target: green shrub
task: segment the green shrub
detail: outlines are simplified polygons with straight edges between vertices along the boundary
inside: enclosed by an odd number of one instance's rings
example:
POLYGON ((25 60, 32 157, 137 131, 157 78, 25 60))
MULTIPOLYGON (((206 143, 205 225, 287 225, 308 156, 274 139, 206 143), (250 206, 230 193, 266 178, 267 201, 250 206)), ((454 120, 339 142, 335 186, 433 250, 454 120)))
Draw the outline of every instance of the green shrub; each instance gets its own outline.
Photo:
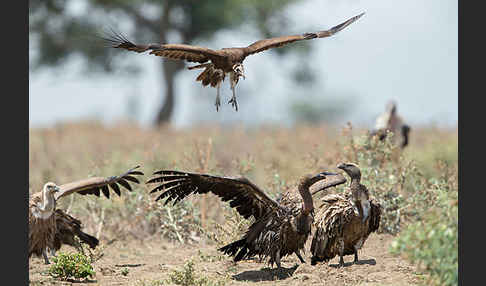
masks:
POLYGON ((88 257, 81 253, 65 253, 59 252, 57 256, 52 258, 54 263, 49 269, 49 275, 55 278, 61 278, 62 280, 66 280, 71 278, 78 279, 83 279, 89 277, 93 278, 95 272, 92 266, 88 257))
POLYGON ((400 254, 429 273, 430 277, 428 284, 441 285, 458 285, 458 222, 457 191, 433 188, 426 191, 435 195, 436 201, 422 216, 422 220, 409 225, 391 245, 390 251, 395 254, 400 254))
POLYGON ((225 280, 218 280, 212 279, 206 276, 201 276, 196 274, 193 260, 191 259, 185 263, 182 270, 175 270, 169 274, 169 278, 167 282, 178 285, 189 286, 210 286, 215 285, 213 286, 225 285, 225 280))

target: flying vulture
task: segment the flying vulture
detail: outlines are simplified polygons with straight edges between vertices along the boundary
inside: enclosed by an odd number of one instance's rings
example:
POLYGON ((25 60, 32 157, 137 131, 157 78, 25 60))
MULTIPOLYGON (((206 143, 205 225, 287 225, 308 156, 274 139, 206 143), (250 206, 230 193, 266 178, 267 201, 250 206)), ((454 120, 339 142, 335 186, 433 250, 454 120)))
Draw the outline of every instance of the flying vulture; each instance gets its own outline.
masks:
POLYGON ((313 202, 311 193, 309 189, 314 183, 319 182, 318 188, 322 189, 342 183, 346 179, 341 175, 328 172, 323 172, 316 175, 308 175, 301 178, 296 190, 300 195, 300 199, 295 199, 296 196, 289 197, 294 192, 288 192, 278 202, 269 197, 264 191, 244 177, 231 178, 168 170, 161 170, 154 173, 155 177, 147 181, 148 184, 161 183, 150 192, 164 191, 155 200, 166 199, 165 204, 171 201, 175 204, 191 194, 202 194, 210 192, 218 196, 224 201, 229 201, 230 207, 235 208, 238 213, 246 219, 254 218, 254 222, 242 238, 219 249, 223 253, 234 257, 235 262, 258 255, 262 259, 269 258, 268 262, 273 266, 274 261, 281 270, 280 258, 295 253, 303 264, 305 262, 300 254, 310 233, 313 220, 313 202))
POLYGON ((354 255, 354 263, 358 262, 358 251, 363 245, 371 232, 376 231, 379 227, 381 212, 381 205, 375 200, 370 198, 368 189, 360 183, 361 173, 359 168, 356 164, 350 163, 343 163, 337 166, 346 172, 351 178, 349 192, 343 195, 337 194, 332 194, 325 196, 321 199, 322 203, 317 210, 314 223, 315 229, 311 245, 311 251, 312 255, 311 262, 312 265, 322 261, 326 262, 338 255, 340 256, 339 267, 344 266, 343 255, 354 255))
POLYGON ((96 247, 98 240, 94 237, 81 231, 81 222, 61 210, 56 208, 57 201, 61 198, 76 193, 82 195, 95 195, 99 197, 102 192, 108 199, 110 196, 109 186, 119 197, 121 194, 119 184, 129 191, 133 191, 128 181, 139 184, 140 182, 134 175, 143 175, 143 173, 135 170, 140 167, 137 166, 118 176, 104 177, 94 177, 81 180, 58 186, 54 182, 49 182, 44 185, 43 190, 32 195, 29 200, 29 258, 34 254, 39 257, 42 255, 46 264, 50 264, 47 255, 47 247, 52 251, 58 250, 63 243, 76 246, 74 236, 76 236, 82 241, 87 243, 92 247, 96 247))
POLYGON ((215 105, 218 112, 220 104, 220 87, 227 74, 229 74, 232 93, 232 97, 229 101, 237 112, 238 108, 235 92, 235 88, 241 76, 245 79, 243 62, 247 56, 264 51, 271 48, 280 47, 298 41, 329 37, 340 31, 361 17, 365 13, 362 13, 328 30, 297 35, 284 36, 260 40, 253 43, 246 47, 242 47, 224 48, 217 50, 192 45, 180 44, 160 44, 156 43, 146 44, 135 44, 130 41, 123 35, 114 31, 106 37, 102 37, 114 48, 120 48, 141 53, 150 50, 150 54, 176 60, 185 60, 189 62, 200 63, 187 69, 204 69, 197 78, 196 81, 201 81, 203 86, 210 85, 217 88, 217 93, 215 105))

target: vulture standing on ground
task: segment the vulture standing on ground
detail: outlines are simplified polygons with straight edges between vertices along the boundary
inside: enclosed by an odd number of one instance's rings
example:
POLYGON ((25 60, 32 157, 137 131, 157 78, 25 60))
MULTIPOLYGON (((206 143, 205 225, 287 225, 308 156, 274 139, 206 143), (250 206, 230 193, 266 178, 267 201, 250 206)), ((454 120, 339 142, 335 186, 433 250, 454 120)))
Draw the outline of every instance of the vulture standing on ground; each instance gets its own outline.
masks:
POLYGON ((219 249, 224 253, 234 257, 235 262, 258 255, 262 259, 269 257, 269 263, 273 266, 274 261, 280 270, 281 265, 280 258, 295 253, 303 264, 305 262, 300 254, 310 233, 313 220, 313 202, 310 187, 318 181, 318 191, 341 183, 346 180, 342 175, 327 172, 323 172, 313 176, 309 175, 302 177, 296 189, 302 198, 299 200, 285 196, 280 199, 280 203, 267 196, 264 191, 244 177, 234 178, 213 176, 209 175, 167 170, 154 172, 155 177, 151 179, 146 183, 161 183, 150 192, 163 191, 155 201, 166 198, 165 205, 172 200, 174 204, 193 193, 203 194, 210 192, 218 196, 224 201, 229 201, 231 207, 236 209, 240 215, 247 219, 253 217, 254 221, 242 238, 219 249))
POLYGON ((354 255, 354 263, 358 262, 358 251, 363 245, 371 232, 376 231, 379 227, 381 212, 381 206, 375 199, 370 199, 368 189, 360 183, 361 173, 359 167, 352 163, 344 163, 337 166, 346 172, 351 178, 349 193, 343 195, 335 194, 325 196, 320 200, 324 203, 319 207, 314 224, 315 230, 311 246, 311 254, 312 252, 311 264, 314 265, 318 262, 322 261, 326 262, 338 255, 340 256, 339 267, 344 266, 343 255, 354 255))
POLYGON ((98 244, 98 239, 81 231, 81 222, 71 216, 66 214, 61 210, 56 208, 57 200, 65 196, 77 193, 82 195, 93 194, 99 197, 101 191, 108 199, 110 196, 109 186, 114 190, 117 195, 121 195, 119 184, 130 191, 133 190, 128 182, 140 183, 134 175, 144 175, 139 171, 134 170, 140 166, 137 166, 118 176, 104 177, 94 177, 58 186, 54 183, 50 182, 46 183, 42 191, 32 195, 29 201, 29 258, 34 254, 39 257, 42 255, 46 264, 50 264, 47 255, 47 247, 52 251, 58 250, 62 244, 68 244, 77 247, 74 237, 76 236, 82 241, 88 244, 93 248, 98 244))
POLYGON ((404 123, 402 118, 397 114, 397 109, 395 101, 391 101, 387 103, 385 112, 379 116, 376 120, 375 127, 371 132, 371 136, 377 135, 381 141, 385 139, 387 133, 385 132, 389 131, 393 132, 394 136, 393 137, 394 142, 398 142, 400 147, 403 149, 408 145, 409 138, 410 126, 404 123))
POLYGON ((293 42, 328 37, 334 35, 361 17, 365 13, 362 13, 328 30, 297 35, 285 36, 278 37, 260 40, 246 47, 242 47, 224 48, 217 50, 196 46, 183 44, 158 44, 154 43, 145 45, 132 43, 121 34, 112 31, 112 34, 103 39, 107 41, 115 48, 120 48, 141 53, 150 50, 150 54, 176 60, 185 60, 189 62, 200 63, 187 69, 197 69, 204 68, 195 81, 201 81, 203 86, 210 85, 217 88, 217 95, 215 104, 217 112, 220 105, 220 87, 225 78, 226 74, 229 74, 232 96, 230 102, 237 112, 238 108, 235 92, 235 87, 241 77, 245 78, 244 72, 243 61, 247 56, 264 51, 271 48, 280 47, 293 42))

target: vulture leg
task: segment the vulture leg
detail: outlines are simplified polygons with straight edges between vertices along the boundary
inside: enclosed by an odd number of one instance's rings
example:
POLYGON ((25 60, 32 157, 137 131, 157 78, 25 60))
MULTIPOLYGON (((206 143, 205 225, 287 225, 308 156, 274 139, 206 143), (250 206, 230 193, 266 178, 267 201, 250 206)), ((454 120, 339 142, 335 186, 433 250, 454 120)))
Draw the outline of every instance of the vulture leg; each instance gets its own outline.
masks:
POLYGON ((234 76, 235 77, 233 73, 231 73, 231 84, 232 96, 230 100, 229 99, 228 104, 230 103, 232 104, 232 108, 233 106, 237 112, 238 111, 238 107, 236 98, 235 91, 236 81, 234 80, 234 76))
POLYGON ((356 244, 355 246, 354 244, 354 251, 355 249, 354 256, 354 263, 357 263, 358 261, 358 250, 362 247, 363 241, 363 239, 360 239, 356 244))
POLYGON ((50 252, 51 256, 56 257, 56 250, 54 249, 50 249, 50 252))
POLYGON ((358 251, 355 247, 354 260, 353 262, 356 263, 358 262, 358 251))
POLYGON ((47 255, 47 248, 45 248, 42 253, 42 255, 45 261, 45 264, 50 264, 50 262, 47 255))
POLYGON ((276 253, 275 261, 279 270, 280 270, 281 266, 280 255, 280 251, 279 249, 276 253))
POLYGON ((340 258, 339 263, 339 267, 344 267, 344 262, 343 258, 344 254, 344 241, 342 237, 339 240, 339 254, 340 258))
POLYGON ((295 252, 297 256, 301 262, 301 263, 305 263, 305 261, 302 257, 300 253, 300 250, 298 250, 295 252))
POLYGON ((220 97, 220 89, 221 83, 220 81, 217 85, 217 94, 215 104, 217 112, 218 110, 219 112, 219 107, 221 106, 220 97))

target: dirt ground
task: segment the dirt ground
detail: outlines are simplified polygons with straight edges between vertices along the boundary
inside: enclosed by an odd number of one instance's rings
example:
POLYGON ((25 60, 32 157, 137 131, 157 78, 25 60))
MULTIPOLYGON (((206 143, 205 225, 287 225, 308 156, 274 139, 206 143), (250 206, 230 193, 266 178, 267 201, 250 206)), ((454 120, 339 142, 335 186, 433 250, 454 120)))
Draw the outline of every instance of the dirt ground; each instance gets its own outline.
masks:
MULTIPOLYGON (((42 259, 34 257, 30 259, 29 270, 30 285, 171 285, 166 281, 173 270, 182 270, 185 262, 193 258, 196 275, 205 276, 221 285, 298 285, 302 283, 313 285, 417 285, 424 279, 423 275, 417 271, 417 268, 401 258, 391 255, 388 251, 389 246, 393 239, 390 235, 371 234, 359 255, 359 264, 352 264, 354 256, 345 256, 345 268, 337 268, 339 257, 334 258, 327 265, 322 263, 315 266, 310 265, 310 252, 305 253, 306 264, 300 264, 296 255, 285 257, 282 261, 283 271, 279 273, 268 265, 251 260, 240 262, 236 264, 227 256, 223 256, 216 250, 216 246, 202 243, 189 245, 182 245, 153 238, 144 240, 116 241, 108 245, 102 245, 104 256, 93 264, 97 275, 89 281, 77 282, 69 282, 56 280, 47 274, 49 266, 44 264, 42 259)), ((63 246, 60 251, 73 251, 74 249, 68 246, 63 246)), ((305 249, 311 249, 309 244, 305 249)))

